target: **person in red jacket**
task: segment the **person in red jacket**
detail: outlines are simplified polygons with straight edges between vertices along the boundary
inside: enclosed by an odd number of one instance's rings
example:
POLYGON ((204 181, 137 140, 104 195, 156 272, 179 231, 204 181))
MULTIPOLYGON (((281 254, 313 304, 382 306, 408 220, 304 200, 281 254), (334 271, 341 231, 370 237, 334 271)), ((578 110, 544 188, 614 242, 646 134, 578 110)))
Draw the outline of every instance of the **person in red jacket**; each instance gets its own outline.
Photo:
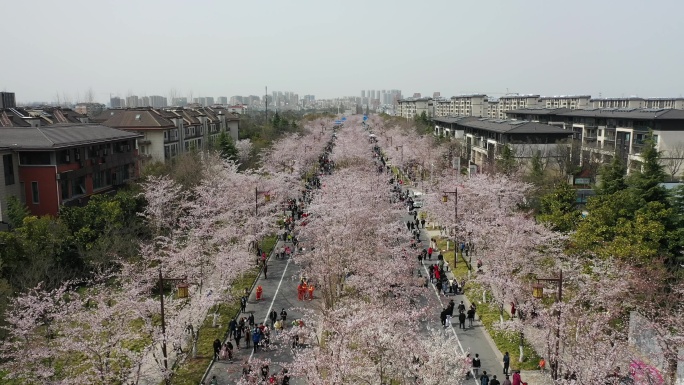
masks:
POLYGON ((520 372, 518 371, 514 371, 512 379, 513 379, 512 384, 513 385, 521 385, 522 381, 521 380, 520 372))
POLYGON ((304 284, 300 283, 297 288, 298 298, 299 301, 303 300, 304 294, 304 290, 303 285, 304 284))

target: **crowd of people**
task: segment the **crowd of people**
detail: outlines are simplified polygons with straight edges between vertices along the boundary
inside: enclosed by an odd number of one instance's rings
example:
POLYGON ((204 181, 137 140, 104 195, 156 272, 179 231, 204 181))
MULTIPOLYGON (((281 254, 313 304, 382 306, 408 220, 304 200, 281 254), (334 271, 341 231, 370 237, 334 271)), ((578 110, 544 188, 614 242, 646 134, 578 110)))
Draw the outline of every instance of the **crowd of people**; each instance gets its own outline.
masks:
MULTIPOLYGON (((235 356, 234 349, 251 349, 253 353, 257 353, 261 350, 269 348, 272 343, 272 334, 278 335, 284 332, 289 327, 300 329, 289 333, 291 337, 290 347, 299 348, 303 343, 305 323, 300 319, 295 319, 288 323, 288 314, 284 307, 279 313, 272 308, 268 315, 269 325, 263 323, 255 324, 254 312, 247 313, 247 305, 249 293, 247 288, 240 299, 240 316, 231 320, 228 327, 228 338, 223 344, 218 338, 214 342, 214 360, 232 362, 235 356)), ((304 252, 296 235, 296 226, 305 226, 307 214, 304 207, 312 201, 314 190, 321 188, 321 181, 318 174, 307 178, 301 197, 289 199, 283 207, 285 216, 282 222, 278 238, 282 243, 277 249, 273 250, 273 256, 277 259, 287 259, 296 252, 304 252)), ((286 368, 274 373, 270 373, 270 368, 265 364, 254 370, 248 360, 244 360, 242 370, 243 378, 267 384, 289 385, 290 377, 286 368)), ((334 134, 333 139, 326 145, 325 152, 318 158, 318 166, 319 174, 331 174, 335 166, 330 154, 334 145, 334 134)), ((298 284, 298 300, 313 300, 315 287, 312 282, 303 277, 298 284)), ((260 267, 263 278, 267 279, 268 268, 266 252, 255 242, 253 250, 256 255, 256 265, 260 267)), ((218 385, 218 379, 213 375, 209 384, 218 385)), ((261 298, 261 286, 257 286, 257 299, 261 298)))

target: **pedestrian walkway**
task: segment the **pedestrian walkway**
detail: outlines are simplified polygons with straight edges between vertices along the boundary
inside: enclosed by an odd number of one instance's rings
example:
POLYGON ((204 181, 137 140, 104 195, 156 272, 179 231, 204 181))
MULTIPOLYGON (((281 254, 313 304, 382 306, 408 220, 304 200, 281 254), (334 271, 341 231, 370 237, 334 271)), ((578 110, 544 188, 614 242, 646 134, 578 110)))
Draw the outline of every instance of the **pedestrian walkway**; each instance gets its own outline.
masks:
MULTIPOLYGON (((477 313, 472 328, 466 321, 466 329, 459 329, 456 309, 449 331, 455 335, 459 342, 459 348, 473 357, 478 354, 481 361, 481 367, 479 372, 486 371, 491 381, 492 375, 497 375, 497 379, 502 382, 505 377, 503 373, 503 353, 499 351, 495 344, 478 318, 477 313)), ((450 300, 454 301, 457 307, 462 300, 467 310, 471 304, 465 295, 461 294, 445 296, 437 290, 434 284, 429 284, 441 304, 441 308, 446 308, 450 300)), ((536 371, 521 371, 522 379, 530 385, 544 385, 553 383, 549 377, 536 371)), ((428 247, 432 238, 440 237, 440 230, 430 230, 426 228, 420 230, 420 238, 424 247, 428 247)), ((437 251, 433 256, 432 260, 423 260, 422 274, 429 277, 428 266, 439 263, 435 255, 440 253, 437 251)), ((445 273, 450 281, 455 278, 451 269, 445 273)), ((401 218, 404 223, 413 219, 408 213, 401 218)), ((441 309, 435 309, 435 319, 438 320, 441 309)), ((471 377, 470 383, 479 385, 480 381, 476 381, 471 377)), ((416 254, 421 251, 416 250, 416 254)))
MULTIPOLYGON (((204 380, 207 385, 214 375, 220 385, 236 383, 242 376, 242 366, 245 361, 253 358, 269 359, 274 362, 288 362, 292 360, 291 341, 276 334, 272 329, 268 315, 272 308, 280 315, 282 308, 288 312, 285 330, 292 328, 292 321, 301 318, 302 314, 294 308, 312 308, 318 299, 301 301, 297 299, 297 281, 292 278, 295 271, 295 267, 290 258, 282 259, 276 259, 273 251, 267 262, 268 266, 268 279, 264 278, 263 273, 259 276, 255 285, 263 287, 263 294, 262 299, 257 301, 255 290, 250 293, 245 313, 241 313, 238 317, 248 317, 250 313, 254 315, 256 325, 262 322, 268 325, 271 330, 272 347, 253 353, 253 348, 247 348, 242 343, 240 349, 234 349, 234 355, 232 363, 226 360, 214 361, 208 369, 204 380)), ((271 373, 278 373, 282 368, 272 363, 269 368, 271 373)), ((274 251, 285 245, 284 241, 277 241, 274 251)), ((313 341, 299 341, 303 343, 310 343, 313 341)))

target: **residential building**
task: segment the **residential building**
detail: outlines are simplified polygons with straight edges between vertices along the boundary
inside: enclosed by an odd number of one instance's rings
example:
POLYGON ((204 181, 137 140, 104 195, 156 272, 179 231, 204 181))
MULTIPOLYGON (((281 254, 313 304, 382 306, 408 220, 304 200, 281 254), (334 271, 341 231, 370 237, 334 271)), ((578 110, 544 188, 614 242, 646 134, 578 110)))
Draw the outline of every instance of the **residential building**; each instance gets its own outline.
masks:
POLYGON ((633 96, 629 97, 613 98, 593 98, 590 100, 591 104, 591 108, 641 108, 684 109, 684 98, 680 97, 670 98, 644 98, 633 96))
MULTIPOLYGON (((559 118, 559 115, 573 110, 569 108, 555 108, 529 107, 529 108, 507 111, 506 114, 507 119, 528 121, 552 125, 566 129, 572 129, 566 123, 567 119, 559 118)), ((574 138, 579 139, 581 133, 574 132, 574 138)))
POLYGON ((0 92, 0 109, 11 108, 17 107, 16 106, 15 93, 9 92, 0 92))
POLYGON ((49 107, 37 108, 27 108, 17 107, 0 110, 0 127, 37 127, 56 124, 79 123, 87 123, 91 121, 88 116, 80 114, 68 108, 49 107))
POLYGON ((488 117, 501 120, 505 119, 507 111, 539 105, 540 95, 529 95, 511 94, 500 97, 497 102, 492 102, 488 117))
MULTIPOLYGON (((0 170, 3 170, 3 180, 0 180, 0 230, 7 229, 6 225, 9 221, 7 204, 8 198, 12 196, 21 200, 22 194, 19 179, 19 160, 17 154, 11 150, 11 146, 4 145, 0 144, 0 170)), ((2 128, 0 128, 0 133, 2 133, 2 128)))
MULTIPOLYGON (((592 161, 600 163, 608 163, 616 156, 620 157, 630 171, 638 170, 643 162, 641 154, 645 140, 651 131, 656 147, 661 154, 665 168, 669 168, 670 161, 675 161, 684 157, 684 110, 672 109, 644 108, 640 109, 626 108, 620 109, 608 108, 606 109, 597 109, 575 110, 558 114, 558 119, 565 119, 566 125, 570 126, 581 142, 581 159, 583 163, 592 161)), ((671 174, 681 175, 684 170, 667 170, 671 174)))
POLYGON ((94 116, 99 114, 105 109, 105 105, 98 103, 79 103, 74 106, 74 111, 80 114, 90 116, 94 116))
POLYGON ((56 215, 62 205, 76 205, 86 202, 89 196, 111 190, 137 177, 135 140, 139 135, 95 124, 85 124, 61 123, 48 126, 18 127, 0 127, 0 152, 2 156, 4 180, 0 208, 5 222, 6 200, 8 195, 19 196, 33 215, 56 215))
POLYGON ((567 146, 566 142, 571 133, 561 128, 544 124, 533 122, 470 117, 433 118, 435 125, 435 134, 456 138, 462 140, 462 157, 466 164, 472 164, 477 165, 479 171, 487 170, 501 153, 504 146, 508 145, 512 148, 516 158, 524 164, 537 153, 541 153, 547 156, 554 156, 560 146, 567 146))
POLYGON ((243 114, 247 111, 247 106, 243 105, 233 105, 227 107, 228 112, 232 113, 243 114))
POLYGON ((451 115, 451 101, 448 99, 442 98, 433 99, 430 103, 432 107, 430 114, 430 116, 440 117, 447 116, 451 115))
POLYGON ((487 95, 481 94, 471 94, 467 95, 457 95, 450 98, 450 110, 448 115, 455 116, 467 116, 484 117, 488 116, 487 106, 488 108, 488 99, 487 95))
POLYGON ((562 95, 560 96, 542 96, 539 100, 538 105, 542 107, 551 108, 557 108, 580 109, 588 108, 590 105, 591 95, 562 95))
MULTIPOLYGON (((580 164, 599 164, 608 163, 618 155, 631 171, 638 169, 642 163, 641 152, 645 138, 652 130, 657 148, 661 153, 665 168, 672 168, 684 155, 684 110, 674 109, 642 108, 592 108, 571 110, 566 108, 551 109, 535 108, 508 111, 508 117, 516 119, 536 121, 564 128, 571 132, 580 145, 580 164)), ((681 175, 684 170, 671 170, 670 174, 681 175)))
POLYGON ((107 126, 139 134, 141 137, 138 141, 138 151, 141 167, 145 167, 152 162, 169 162, 181 154, 193 150, 206 150, 212 147, 221 131, 229 133, 234 140, 238 140, 239 122, 239 116, 222 107, 198 107, 196 108, 182 108, 162 109, 142 108, 106 111, 94 119, 107 126))
POLYGON ((398 100, 397 112, 396 114, 403 117, 407 119, 412 119, 416 116, 420 115, 424 112, 431 116, 432 112, 429 105, 433 100, 430 98, 413 98, 409 98, 398 100))
POLYGON ((228 103, 228 98, 224 96, 221 96, 217 98, 217 104, 223 105, 227 105, 228 103))

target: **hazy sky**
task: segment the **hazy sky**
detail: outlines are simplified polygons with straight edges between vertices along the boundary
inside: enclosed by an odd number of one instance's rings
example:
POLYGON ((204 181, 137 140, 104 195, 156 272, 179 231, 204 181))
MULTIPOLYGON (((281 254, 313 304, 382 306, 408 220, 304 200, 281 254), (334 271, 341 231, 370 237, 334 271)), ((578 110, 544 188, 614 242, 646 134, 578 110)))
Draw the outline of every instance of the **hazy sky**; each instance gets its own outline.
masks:
POLYGON ((438 91, 444 96, 478 91, 494 96, 509 92, 551 95, 588 93, 594 96, 681 96, 684 92, 684 1, 604 0, 545 1, 373 0, 249 0, 233 1, 117 0, 0 0, 0 36, 4 36, 0 56, 0 90, 14 91, 19 101, 55 101, 57 92, 76 102, 91 87, 99 101, 108 102, 109 94, 168 95, 173 87, 183 96, 263 95, 265 88, 314 95, 318 98, 359 95, 362 89, 401 89, 405 95, 438 91))

